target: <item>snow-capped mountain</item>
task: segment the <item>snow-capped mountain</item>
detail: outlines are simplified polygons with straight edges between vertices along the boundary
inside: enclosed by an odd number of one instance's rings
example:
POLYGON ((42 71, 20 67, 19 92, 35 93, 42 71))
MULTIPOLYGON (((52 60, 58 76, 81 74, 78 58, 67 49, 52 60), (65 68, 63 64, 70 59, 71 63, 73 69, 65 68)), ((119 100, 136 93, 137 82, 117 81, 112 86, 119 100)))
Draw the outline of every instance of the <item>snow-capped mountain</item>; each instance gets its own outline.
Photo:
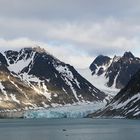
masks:
POLYGON ((24 48, 18 51, 10 50, 0 53, 0 100, 0 109, 16 109, 44 107, 61 105, 68 104, 72 104, 77 102, 102 101, 105 99, 106 95, 95 87, 78 73, 74 68, 74 67, 59 60, 44 50, 39 47, 32 48, 24 48))
POLYGON ((131 52, 125 52, 123 56, 122 57, 118 56, 114 56, 113 58, 109 58, 111 57, 101 55, 96 58, 90 66, 91 73, 94 78, 97 79, 101 79, 100 83, 102 83, 108 87, 119 89, 120 89, 124 88, 133 75, 140 69, 140 58, 135 57, 131 52))
POLYGON ((132 78, 128 83, 126 87, 121 90, 113 99, 106 107, 92 115, 89 116, 102 116, 117 117, 132 118, 140 118, 140 69, 132 78))

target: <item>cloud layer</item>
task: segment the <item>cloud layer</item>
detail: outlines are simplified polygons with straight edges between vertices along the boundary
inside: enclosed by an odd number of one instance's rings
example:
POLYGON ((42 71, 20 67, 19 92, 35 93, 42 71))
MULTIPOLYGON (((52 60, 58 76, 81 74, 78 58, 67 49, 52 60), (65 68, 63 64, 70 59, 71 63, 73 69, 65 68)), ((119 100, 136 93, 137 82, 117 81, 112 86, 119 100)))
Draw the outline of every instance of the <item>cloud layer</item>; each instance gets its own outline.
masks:
POLYGON ((87 67, 91 63, 95 56, 101 54, 110 55, 117 54, 121 54, 125 51, 131 51, 138 55, 140 50, 139 48, 140 44, 140 22, 139 18, 140 12, 140 0, 120 0, 116 1, 108 0, 75 0, 59 0, 59 2, 56 0, 28 0, 8 0, 2 1, 0 0, 0 47, 2 51, 5 47, 10 48, 14 48, 38 45, 42 46, 62 60, 75 66, 81 68, 87 67), (82 57, 82 62, 80 61, 82 57))
POLYGON ((83 68, 88 67, 91 62, 93 61, 93 57, 90 56, 84 53, 80 53, 76 51, 75 50, 74 48, 69 46, 69 47, 66 48, 65 46, 57 45, 58 46, 51 44, 52 45, 48 44, 44 43, 45 42, 34 41, 27 38, 18 38, 20 39, 16 39, 10 40, 0 39, 0 49, 2 52, 8 50, 20 50, 21 48, 30 47, 35 47, 39 45, 40 46, 43 48, 45 48, 48 53, 50 53, 62 61, 65 61, 63 62, 71 64, 77 68, 83 68))

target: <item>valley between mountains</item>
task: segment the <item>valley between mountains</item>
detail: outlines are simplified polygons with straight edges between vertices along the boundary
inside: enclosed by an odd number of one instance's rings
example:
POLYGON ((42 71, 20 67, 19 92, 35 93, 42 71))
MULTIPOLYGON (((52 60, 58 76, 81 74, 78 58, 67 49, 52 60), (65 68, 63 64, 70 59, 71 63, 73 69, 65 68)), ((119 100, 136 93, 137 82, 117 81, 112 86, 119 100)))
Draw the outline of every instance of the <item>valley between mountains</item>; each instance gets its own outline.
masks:
POLYGON ((72 117, 74 118, 79 117, 86 117, 87 115, 91 117, 102 117, 106 116, 117 117, 140 118, 140 77, 139 73, 140 67, 140 59, 136 57, 130 52, 125 52, 123 56, 115 56, 112 58, 103 55, 97 56, 93 62, 88 69, 81 70, 77 69, 77 70, 72 66, 61 61, 42 48, 38 47, 31 47, 27 48, 24 48, 20 50, 8 50, 0 53, 0 117, 24 117, 29 118, 44 117, 49 118, 72 117))

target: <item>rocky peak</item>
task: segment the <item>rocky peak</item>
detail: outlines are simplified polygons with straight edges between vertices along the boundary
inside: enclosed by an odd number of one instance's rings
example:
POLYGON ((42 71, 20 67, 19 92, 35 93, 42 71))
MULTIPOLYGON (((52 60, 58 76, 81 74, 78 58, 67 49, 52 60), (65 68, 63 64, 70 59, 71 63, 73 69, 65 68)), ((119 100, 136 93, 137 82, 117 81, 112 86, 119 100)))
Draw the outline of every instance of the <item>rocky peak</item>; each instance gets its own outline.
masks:
POLYGON ((114 62, 116 62, 122 58, 120 56, 116 56, 116 54, 113 58, 112 64, 114 62))
POLYGON ((102 66, 108 65, 111 59, 111 58, 107 56, 100 55, 97 57, 95 59, 93 62, 90 66, 89 68, 90 68, 90 70, 92 71, 92 74, 95 74, 97 69, 100 67, 101 69, 100 69, 100 72, 98 73, 99 75, 103 73, 103 68, 101 68, 102 66), (99 73, 101 73, 99 74, 99 73))
POLYGON ((46 50, 45 49, 40 47, 41 46, 34 46, 36 47, 32 47, 32 50, 39 53, 46 53, 46 50))
POLYGON ((25 53, 23 54, 30 54, 34 52, 39 53, 39 54, 46 53, 46 50, 45 49, 40 47, 41 46, 37 46, 33 47, 28 47, 21 49, 19 53, 21 54, 25 53))
POLYGON ((92 73, 92 75, 98 75, 98 76, 102 75, 106 78, 108 82, 104 83, 109 87, 113 87, 112 86, 116 88, 121 89, 126 85, 131 78, 140 68, 140 59, 136 57, 130 52, 125 52, 123 56, 117 56, 115 55, 112 59, 106 56, 101 55, 96 58, 90 66, 90 69, 92 73))
POLYGON ((101 55, 99 55, 94 61, 93 63, 97 65, 97 66, 104 65, 109 62, 111 58, 107 56, 101 55))
POLYGON ((125 52, 122 58, 127 58, 128 59, 132 58, 133 59, 136 57, 129 51, 130 52, 125 52))

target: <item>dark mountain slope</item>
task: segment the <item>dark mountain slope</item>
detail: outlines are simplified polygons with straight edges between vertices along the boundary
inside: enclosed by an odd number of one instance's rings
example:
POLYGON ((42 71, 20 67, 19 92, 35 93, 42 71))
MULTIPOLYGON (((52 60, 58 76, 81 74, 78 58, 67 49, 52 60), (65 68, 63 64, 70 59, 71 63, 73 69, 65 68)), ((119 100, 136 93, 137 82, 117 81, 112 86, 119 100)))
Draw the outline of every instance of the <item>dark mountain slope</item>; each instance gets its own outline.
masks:
POLYGON ((140 69, 131 79, 128 83, 126 87, 121 90, 113 99, 105 108, 99 111, 92 115, 93 116, 105 116, 114 117, 118 116, 128 118, 140 118, 140 69))
POLYGON ((103 84, 105 84, 109 87, 114 87, 120 89, 124 88, 133 75, 140 69, 140 59, 136 57, 130 52, 125 52, 123 56, 121 57, 114 56, 114 58, 112 59, 106 56, 103 56, 101 55, 96 58, 90 66, 90 69, 92 73, 92 75, 98 75, 100 78, 101 74, 106 79, 106 83, 103 84))

